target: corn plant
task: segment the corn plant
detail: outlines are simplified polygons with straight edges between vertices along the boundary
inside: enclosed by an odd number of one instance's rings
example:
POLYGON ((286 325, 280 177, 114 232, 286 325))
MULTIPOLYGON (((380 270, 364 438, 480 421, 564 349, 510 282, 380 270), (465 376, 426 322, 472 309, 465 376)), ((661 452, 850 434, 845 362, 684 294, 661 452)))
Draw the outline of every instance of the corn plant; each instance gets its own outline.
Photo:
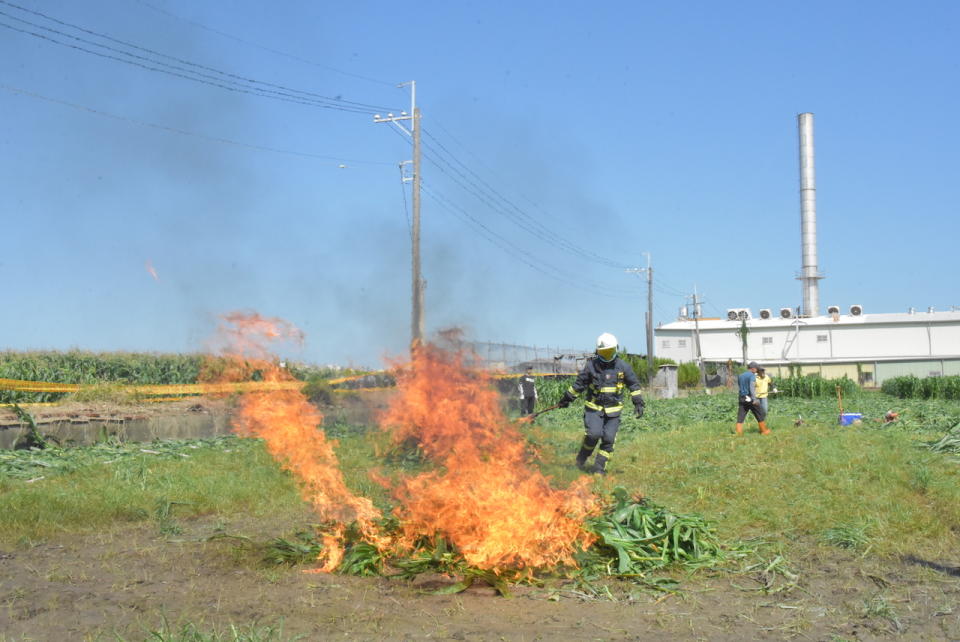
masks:
POLYGON ((690 569, 715 565, 723 559, 723 554, 713 526, 700 516, 677 514, 640 498, 631 498, 624 487, 617 487, 613 493, 614 500, 600 516, 588 520, 587 528, 598 536, 598 541, 579 558, 584 572, 589 576, 610 575, 626 577, 641 576, 647 571, 676 563, 690 569))
POLYGON ((838 385, 843 396, 847 397, 857 394, 860 390, 856 383, 845 376, 837 379, 826 379, 819 375, 814 374, 806 376, 776 379, 776 386, 780 394, 784 397, 805 398, 809 399, 825 397, 836 397, 838 385))
POLYGON ((956 400, 960 399, 960 376, 950 376, 919 378, 913 375, 907 375, 884 380, 881 389, 884 393, 904 399, 947 399, 956 400))

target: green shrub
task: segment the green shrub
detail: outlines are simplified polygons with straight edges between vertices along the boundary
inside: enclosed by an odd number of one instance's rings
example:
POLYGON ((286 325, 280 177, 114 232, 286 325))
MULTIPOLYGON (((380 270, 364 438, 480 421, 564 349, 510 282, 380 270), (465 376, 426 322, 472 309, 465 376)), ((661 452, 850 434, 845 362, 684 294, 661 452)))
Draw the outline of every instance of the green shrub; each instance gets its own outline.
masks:
POLYGON ((331 405, 333 398, 333 387, 324 379, 317 376, 312 376, 303 389, 303 393, 311 403, 318 405, 331 405))
POLYGON ((817 374, 805 375, 807 376, 777 379, 776 385, 781 395, 785 397, 814 398, 836 396, 838 386, 845 397, 860 392, 857 384, 845 376, 837 379, 826 379, 817 374))
POLYGON ((927 377, 922 379, 912 375, 907 375, 884 380, 881 389, 886 394, 904 399, 945 399, 956 400, 960 399, 960 376, 927 377))
MULTIPOLYGON (((646 357, 644 355, 630 354, 625 349, 618 355, 631 366, 636 374, 642 385, 646 386, 649 382, 646 357)), ((661 365, 670 364, 675 364, 675 360, 664 358, 660 358, 654 357, 654 375, 661 365)))
POLYGON ((696 362, 686 362, 680 364, 678 368, 678 385, 682 388, 692 388, 700 385, 700 372, 696 362))

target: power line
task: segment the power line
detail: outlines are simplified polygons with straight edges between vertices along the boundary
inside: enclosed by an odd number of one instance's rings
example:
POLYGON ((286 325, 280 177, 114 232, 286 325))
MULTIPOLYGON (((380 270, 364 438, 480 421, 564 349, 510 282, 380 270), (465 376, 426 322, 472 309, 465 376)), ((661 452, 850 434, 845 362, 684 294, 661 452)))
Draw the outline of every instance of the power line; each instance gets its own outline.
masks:
MULTIPOLYGON (((508 244, 517 252, 521 252, 531 257, 532 261, 539 261, 551 269, 563 274, 562 280, 569 285, 577 285, 579 277, 565 272, 537 258, 495 232, 462 209, 451 204, 451 207, 455 207, 467 217, 476 225, 481 227, 488 233, 494 235, 503 242, 508 244)), ((491 202, 484 194, 472 191, 461 183, 449 173, 428 154, 424 153, 424 158, 431 162, 439 170, 464 189, 475 196, 484 204, 496 210, 496 204, 491 202)), ((628 298, 634 293, 630 290, 613 288, 592 283, 591 287, 597 291, 604 290, 603 295, 628 298)), ((529 261, 523 261, 538 271, 544 272, 538 267, 531 265, 529 261)))
MULTIPOLYGON (((313 101, 300 100, 266 95, 256 90, 233 87, 216 82, 212 82, 191 76, 152 66, 135 61, 95 51, 76 45, 65 43, 45 35, 13 26, 0 21, 0 26, 18 32, 36 37, 59 45, 88 53, 96 56, 121 62, 133 66, 185 79, 234 92, 271 98, 282 101, 323 108, 338 109, 336 106, 320 104, 313 101)), ((358 113, 369 113, 363 111, 348 109, 339 109, 343 111, 358 113)), ((0 15, 7 15, 1 11, 0 15)), ((77 39, 73 36, 66 37, 77 39)))
MULTIPOLYGON (((229 72, 225 72, 202 64, 179 58, 132 43, 58 19, 42 12, 23 7, 7 0, 0 0, 1 3, 19 10, 42 18, 59 25, 139 51, 152 55, 172 60, 179 63, 205 70, 230 78, 249 83, 262 85, 297 93, 316 98, 357 107, 366 107, 374 110, 386 108, 380 106, 338 99, 310 92, 302 91, 279 85, 243 77, 229 72)), ((83 41, 127 55, 131 54, 89 41, 83 41)), ((50 29, 51 31, 72 37, 67 34, 50 29)), ((40 26, 33 23, 27 23, 36 26, 40 26)), ((3 14, 12 18, 9 14, 3 14)))
POLYGON ((423 187, 425 193, 446 209, 479 231, 484 238, 527 266, 543 274, 568 286, 583 290, 587 292, 613 298, 630 298, 623 293, 614 289, 584 280, 576 275, 572 275, 540 259, 507 239, 495 231, 464 209, 430 188, 425 183, 423 187))
POLYGON ((12 20, 61 37, 105 50, 112 53, 105 53, 59 40, 53 37, 4 23, 0 26, 83 52, 153 71, 236 92, 258 95, 269 98, 329 109, 368 114, 388 109, 381 106, 344 100, 242 76, 165 54, 63 21, 43 13, 27 9, 4 0, 0 0, 1 3, 28 13, 33 14, 60 25, 148 54, 144 56, 77 36, 1 11, 0 14, 12 20), (156 55, 195 69, 190 69, 150 57, 156 55), (211 71, 213 75, 196 70, 211 71))
POLYGON ((484 190, 457 168, 439 156, 434 156, 424 153, 424 157, 468 194, 473 196, 496 213, 517 225, 530 234, 546 243, 555 245, 554 240, 546 236, 536 228, 528 223, 516 219, 497 202, 496 197, 484 190))
POLYGON ((669 296, 676 297, 685 297, 686 295, 679 293, 672 288, 662 286, 658 284, 654 284, 654 289, 662 294, 669 296))
POLYGON ((346 76, 351 77, 386 86, 394 87, 396 83, 388 82, 359 74, 342 70, 334 67, 313 61, 302 57, 251 41, 193 20, 188 19, 144 0, 135 0, 140 4, 169 17, 192 25, 199 28, 246 45, 266 51, 270 53, 346 76))
MULTIPOLYGON (((479 165, 496 178, 503 180, 501 176, 487 164, 475 153, 465 145, 435 118, 431 121, 450 138, 457 145, 476 160, 479 165)), ((597 260, 619 270, 628 269, 628 265, 615 262, 607 257, 585 249, 577 247, 576 252, 590 255, 591 260, 597 260)), ((517 194, 535 209, 544 215, 549 216, 549 212, 545 210, 535 201, 521 192, 517 194)), ((547 232, 558 236, 550 228, 546 228, 547 232)), ((535 221, 537 219, 531 215, 528 215, 523 211, 524 215, 528 216, 535 221)), ((519 210, 519 207, 511 203, 515 207, 519 210)), ((564 242, 569 243, 565 238, 564 242)))
POLYGON ((486 181, 458 158, 434 136, 427 129, 425 133, 444 154, 476 180, 471 179, 442 156, 440 151, 437 152, 439 159, 473 187, 476 192, 486 191, 494 201, 505 204, 495 206, 497 210, 527 232, 545 242, 556 244, 583 259, 619 269, 626 269, 626 266, 575 244, 558 234, 521 208, 494 188, 486 181))
POLYGON ((211 136, 205 134, 140 120, 96 109, 79 104, 53 98, 12 86, 0 84, 0 88, 12 93, 18 94, 60 105, 119 121, 181 135, 194 137, 209 141, 260 151, 264 151, 307 158, 362 164, 389 165, 390 162, 355 159, 332 156, 247 143, 221 137, 211 136))

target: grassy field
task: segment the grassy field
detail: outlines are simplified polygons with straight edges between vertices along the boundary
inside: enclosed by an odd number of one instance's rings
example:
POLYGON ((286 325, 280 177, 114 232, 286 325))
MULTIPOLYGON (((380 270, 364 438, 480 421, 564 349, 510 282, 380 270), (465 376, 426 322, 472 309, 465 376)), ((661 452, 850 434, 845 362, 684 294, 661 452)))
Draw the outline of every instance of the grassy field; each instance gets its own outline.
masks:
POLYGON ((176 520, 204 515, 229 515, 239 513, 276 515, 280 519, 297 511, 301 505, 292 478, 280 470, 258 441, 229 437, 215 440, 146 444, 100 445, 63 450, 0 452, 0 531, 0 541, 6 545, 39 540, 62 534, 79 534, 102 531, 134 522, 156 522, 158 529, 172 530, 176 520))
MULTIPOLYGON (((933 564, 955 560, 960 522, 960 467, 951 446, 939 452, 930 448, 960 422, 960 404, 943 401, 904 401, 873 392, 850 399, 848 409, 865 412, 863 425, 837 427, 835 400, 774 400, 771 412, 772 435, 761 437, 750 423, 744 437, 732 435, 735 398, 728 394, 649 402, 644 419, 625 417, 608 477, 595 479, 595 490, 607 494, 620 485, 678 513, 699 514, 712 523, 720 543, 731 554, 723 569, 739 577, 758 564, 765 574, 780 572, 780 583, 817 568, 810 559, 856 559, 858 565, 910 558, 933 564), (904 418, 888 425, 875 420, 892 408, 904 418)), ((130 444, 106 443, 69 450, 0 452, 0 551, 44 551, 45 543, 68 539, 124 537, 133 529, 150 536, 141 546, 162 556, 173 554, 160 546, 238 534, 244 536, 220 573, 252 572, 268 584, 297 578, 271 569, 262 556, 275 536, 289 537, 312 520, 291 476, 279 469, 259 440, 228 437, 208 440, 130 444)), ((384 490, 367 476, 371 468, 386 473, 416 470, 425 464, 408 453, 377 456, 388 450, 385 438, 376 428, 340 424, 326 427, 329 436, 339 439, 337 450, 348 485, 386 510, 391 504, 384 490)), ((575 407, 546 414, 522 430, 537 463, 558 485, 566 485, 579 475, 572 463, 582 435, 581 410, 575 407)), ((178 620, 151 630, 155 640, 287 639, 279 623, 251 626, 241 618, 243 636, 220 624, 178 620)), ((882 593, 859 598, 848 620, 855 623, 875 611, 881 626, 900 627, 882 593)), ((691 581, 681 568, 672 576, 683 585, 691 581)))
MULTIPOLYGON (((848 532, 858 547, 880 555, 908 552, 941 557, 956 541, 952 529, 960 526, 960 469, 953 457, 927 447, 960 421, 960 406, 951 402, 917 401, 903 402, 873 393, 855 401, 868 418, 861 426, 837 427, 835 405, 821 400, 774 401, 769 422, 775 433, 766 439, 749 430, 741 439, 732 436, 733 396, 725 395, 650 402, 642 421, 625 415, 608 480, 598 480, 598 487, 625 486, 675 510, 700 513, 717 524, 722 538, 728 542, 759 537, 787 542, 803 537, 829 543, 832 533, 848 532), (901 409, 903 420, 888 425, 875 421, 890 407, 901 409)), ((249 512, 293 515, 301 504, 292 478, 280 470, 257 440, 225 438, 195 442, 168 442, 158 446, 138 444, 103 444, 82 449, 0 453, 0 541, 7 543, 158 518, 169 503, 176 518, 249 512)), ((374 454, 386 445, 378 430, 353 426, 332 426, 327 431, 340 440, 338 452, 348 484, 357 492, 372 497, 381 508, 390 508, 383 489, 365 475, 370 468, 398 469, 419 464, 395 458, 383 462, 374 454)), ((582 434, 579 408, 551 412, 524 430, 543 470, 565 485, 580 474, 571 466, 582 434)))
MULTIPOLYGON (((960 468, 951 456, 933 452, 927 447, 960 421, 960 409, 954 404, 912 404, 914 415, 927 417, 888 424, 870 421, 853 427, 837 427, 835 406, 827 402, 793 400, 772 406, 770 424, 775 434, 762 438, 748 422, 744 437, 733 436, 734 402, 732 395, 718 398, 692 398, 653 403, 643 420, 625 419, 611 467, 619 483, 638 490, 680 512, 698 512, 715 521, 721 533, 730 539, 764 538, 788 543, 799 538, 843 546, 843 533, 848 533, 854 547, 880 555, 912 553, 940 558, 956 546, 955 530, 960 524, 960 468), (798 414, 807 418, 800 426, 794 426, 798 414), (711 420, 698 420, 698 414, 711 420)), ((568 410, 545 416, 531 438, 543 445, 543 467, 559 479, 568 480, 575 474, 570 465, 578 445, 578 412, 568 410)), ((876 395, 860 400, 879 417, 886 411, 889 400, 876 395)))

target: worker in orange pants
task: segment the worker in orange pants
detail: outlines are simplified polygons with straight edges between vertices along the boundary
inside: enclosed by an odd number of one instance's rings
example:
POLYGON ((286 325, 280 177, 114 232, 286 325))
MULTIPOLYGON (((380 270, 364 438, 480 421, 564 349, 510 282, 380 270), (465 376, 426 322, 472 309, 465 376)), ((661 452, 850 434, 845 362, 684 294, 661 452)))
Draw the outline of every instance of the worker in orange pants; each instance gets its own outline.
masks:
POLYGON ((738 410, 736 429, 738 435, 743 435, 743 422, 748 412, 752 413, 758 422, 761 435, 765 435, 771 433, 766 424, 766 415, 756 396, 756 374, 760 366, 755 362, 749 362, 747 371, 738 376, 739 387, 738 410))

